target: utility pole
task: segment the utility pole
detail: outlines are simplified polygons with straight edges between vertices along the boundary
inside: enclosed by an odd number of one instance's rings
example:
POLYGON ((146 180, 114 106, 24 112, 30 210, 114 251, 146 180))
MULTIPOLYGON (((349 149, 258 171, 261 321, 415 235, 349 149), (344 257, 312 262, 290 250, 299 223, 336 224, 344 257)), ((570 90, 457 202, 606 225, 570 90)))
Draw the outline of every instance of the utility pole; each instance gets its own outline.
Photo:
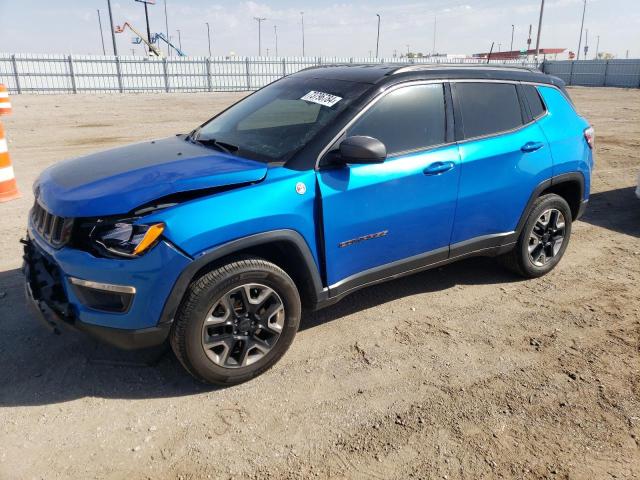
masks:
POLYGON ((114 56, 118 56, 117 47, 116 43, 115 32, 112 13, 111 4, 111 0, 107 0, 108 10, 110 22, 112 41, 113 46, 114 56))
POLYGON ((585 36, 584 55, 584 59, 587 60, 587 54, 589 49, 588 44, 588 29, 586 29, 585 36))
POLYGON ((376 14, 378 20, 377 21, 377 32, 376 51, 376 58, 380 57, 379 56, 379 46, 380 30, 380 26, 381 18, 379 14, 376 14))
POLYGON ((254 18, 258 23, 258 28, 259 52, 259 57, 261 57, 261 23, 266 20, 266 18, 260 17, 254 17, 254 18))
POLYGON ((510 47, 510 51, 514 51, 513 50, 514 32, 515 28, 514 24, 511 25, 512 27, 511 42, 510 47))
POLYGON ((586 6, 587 0, 584 0, 583 7, 582 18, 580 31, 579 42, 577 53, 577 60, 581 59, 580 58, 580 54, 582 39, 582 35, 583 31, 586 8, 586 6))
MULTIPOLYGON (((167 5, 167 0, 164 0, 164 4, 165 24, 166 37, 170 42, 169 37, 169 28, 168 24, 167 5)), ((172 54, 169 44, 167 44, 167 56, 171 56, 172 54)))
POLYGON ((498 43, 498 52, 501 52, 501 43, 498 43))
POLYGON ((103 55, 107 56, 106 55, 106 52, 103 34, 102 24, 101 21, 100 11, 98 8, 97 10, 99 25, 100 35, 103 53, 103 55))
POLYGON ((437 18, 438 17, 434 16, 434 23, 433 42, 433 46, 432 55, 433 57, 436 53, 436 42, 437 22, 437 18))
POLYGON ((300 12, 301 16, 301 20, 302 36, 302 55, 304 58, 305 54, 305 44, 304 25, 304 12, 302 11, 300 12))
POLYGON ((149 0, 135 0, 144 4, 145 16, 146 21, 147 37, 148 42, 151 43, 151 37, 149 21, 148 10, 148 4, 149 0))
POLYGON ((599 52, 599 47, 600 35, 597 35, 597 40, 595 54, 595 58, 597 61, 599 52))
POLYGON ((205 22, 206 24, 207 29, 208 45, 209 57, 212 57, 211 46, 210 27, 209 22, 205 22))
POLYGON ((541 31, 543 17, 544 7, 545 0, 541 0, 541 5, 539 19, 537 34, 536 48, 535 59, 536 63, 538 62, 540 45, 541 31))
POLYGON ((274 25, 275 44, 275 56, 278 57, 278 40, 277 29, 277 25, 274 25))
POLYGON ((408 44, 406 45, 407 49, 407 58, 410 52, 410 45, 408 44))
POLYGON ((180 29, 177 29, 179 44, 179 49, 182 50, 181 37, 181 33, 180 29))
POLYGON ((266 56, 269 57, 269 49, 267 46, 266 51, 266 56))
POLYGON ((529 28, 529 32, 527 40, 527 60, 528 58, 528 53, 530 49, 531 41, 532 26, 530 23, 529 28))

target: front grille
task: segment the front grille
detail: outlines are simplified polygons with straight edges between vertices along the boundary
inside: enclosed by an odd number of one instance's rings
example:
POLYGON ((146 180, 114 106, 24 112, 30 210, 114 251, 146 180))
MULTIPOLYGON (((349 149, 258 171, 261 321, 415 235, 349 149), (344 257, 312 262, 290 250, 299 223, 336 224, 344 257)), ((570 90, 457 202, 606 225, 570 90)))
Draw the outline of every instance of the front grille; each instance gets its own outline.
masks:
POLYGON ((70 239, 73 226, 73 219, 57 216, 50 213, 36 200, 31 212, 31 217, 35 230, 49 243, 54 247, 59 248, 66 244, 70 239))

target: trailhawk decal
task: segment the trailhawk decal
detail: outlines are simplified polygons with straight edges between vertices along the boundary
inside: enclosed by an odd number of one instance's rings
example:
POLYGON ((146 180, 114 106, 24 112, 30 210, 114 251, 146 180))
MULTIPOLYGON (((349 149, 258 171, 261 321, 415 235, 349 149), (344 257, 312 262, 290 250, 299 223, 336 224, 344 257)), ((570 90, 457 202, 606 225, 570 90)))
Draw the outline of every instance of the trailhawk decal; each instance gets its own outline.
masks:
POLYGON ((326 93, 315 91, 311 91, 304 96, 300 98, 303 100, 322 105, 327 107, 331 107, 339 102, 343 98, 326 93))
POLYGON ((388 230, 383 231, 366 235, 342 242, 338 243, 339 248, 343 248, 364 241, 377 238, 383 237, 388 234, 388 230))

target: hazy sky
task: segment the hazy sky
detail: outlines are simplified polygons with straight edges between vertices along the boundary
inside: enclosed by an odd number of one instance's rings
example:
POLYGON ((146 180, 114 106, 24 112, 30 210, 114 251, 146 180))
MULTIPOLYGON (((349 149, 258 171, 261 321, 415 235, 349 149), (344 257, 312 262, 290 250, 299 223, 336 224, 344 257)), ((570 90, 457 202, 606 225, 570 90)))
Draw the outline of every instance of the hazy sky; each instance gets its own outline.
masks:
MULTIPOLYGON (((176 29, 181 29, 183 50, 192 55, 207 54, 206 21, 212 26, 213 55, 258 55, 258 26, 253 17, 267 17, 262 24, 263 54, 274 54, 274 24, 278 27, 278 53, 282 55, 301 55, 300 11, 304 11, 306 53, 310 56, 368 56, 370 50, 375 51, 377 12, 381 17, 380 56, 392 56, 394 49, 405 52, 407 43, 413 52, 430 52, 433 47, 434 16, 438 17, 436 51, 457 54, 487 51, 494 40, 504 51, 510 48, 511 24, 515 24, 514 49, 525 48, 529 24, 533 24, 533 47, 541 0, 387 0, 324 2, 304 0, 238 1, 212 0, 167 0, 170 35, 177 37, 176 29)), ((111 53, 106 0, 0 0, 0 51, 7 52, 98 54, 102 53, 96 9, 101 10, 107 53, 111 53)), ((590 56, 595 55, 596 36, 600 34, 600 49, 624 58, 627 48, 631 57, 640 57, 640 0, 588 0, 585 27, 589 29, 590 56)), ((577 49, 583 0, 546 0, 541 46, 577 49)), ((132 0, 112 0, 115 25, 128 21, 141 30, 145 29, 143 5, 132 0)), ((152 31, 165 31, 164 0, 156 0, 156 5, 149 6, 152 31)), ((131 54, 131 47, 141 54, 141 48, 130 44, 132 33, 116 35, 120 54, 131 54)))

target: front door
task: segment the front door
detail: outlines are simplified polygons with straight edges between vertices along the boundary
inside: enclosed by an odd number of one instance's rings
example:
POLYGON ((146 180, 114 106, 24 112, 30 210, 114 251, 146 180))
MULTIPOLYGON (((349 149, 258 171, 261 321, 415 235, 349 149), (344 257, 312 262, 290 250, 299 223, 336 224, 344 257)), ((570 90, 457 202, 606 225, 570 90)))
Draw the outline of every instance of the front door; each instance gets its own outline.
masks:
POLYGON ((364 113, 346 132, 346 136, 364 135, 376 138, 384 143, 389 157, 382 164, 352 165, 321 169, 318 175, 322 204, 328 284, 332 294, 347 292, 350 287, 413 268, 427 259, 437 261, 447 258, 456 204, 459 173, 459 157, 457 145, 447 145, 444 88, 442 84, 423 84, 403 87, 392 91, 383 97, 364 113))

